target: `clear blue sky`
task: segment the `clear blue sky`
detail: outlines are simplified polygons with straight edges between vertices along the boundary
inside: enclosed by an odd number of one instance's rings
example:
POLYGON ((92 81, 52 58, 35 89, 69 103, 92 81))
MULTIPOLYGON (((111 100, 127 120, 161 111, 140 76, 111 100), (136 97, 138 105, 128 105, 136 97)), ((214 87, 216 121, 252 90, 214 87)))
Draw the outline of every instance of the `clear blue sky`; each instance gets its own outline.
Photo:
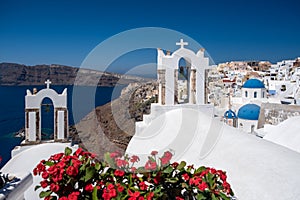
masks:
MULTIPOLYGON (((216 63, 234 60, 269 60, 274 62, 284 59, 292 59, 300 55, 300 21, 299 0, 272 1, 268 0, 235 1, 231 0, 223 1, 169 1, 165 0, 159 1, 117 1, 49 0, 28 0, 24 1, 10 0, 0 0, 0 62, 15 62, 29 65, 54 63, 75 66, 79 66, 90 51, 102 41, 118 33, 129 29, 143 27, 161 27, 176 30, 189 36, 201 44, 209 53, 216 63)), ((126 60, 125 64, 130 64, 130 59, 126 60)), ((150 60, 157 59, 151 55, 150 60)))

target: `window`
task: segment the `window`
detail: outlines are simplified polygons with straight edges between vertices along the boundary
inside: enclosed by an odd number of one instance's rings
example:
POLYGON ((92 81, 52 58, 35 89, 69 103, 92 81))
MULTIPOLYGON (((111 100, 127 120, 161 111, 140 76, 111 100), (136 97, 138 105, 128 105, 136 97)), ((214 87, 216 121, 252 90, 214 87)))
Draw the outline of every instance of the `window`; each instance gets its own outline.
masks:
POLYGON ((255 90, 254 94, 254 98, 257 98, 257 92, 255 90))
POLYGON ((241 129, 243 129, 243 124, 241 122, 239 125, 240 130, 241 129))
POLYGON ((245 91, 245 97, 248 97, 248 93, 249 92, 245 91))
POLYGON ((265 93, 263 91, 262 94, 262 98, 264 98, 265 93))

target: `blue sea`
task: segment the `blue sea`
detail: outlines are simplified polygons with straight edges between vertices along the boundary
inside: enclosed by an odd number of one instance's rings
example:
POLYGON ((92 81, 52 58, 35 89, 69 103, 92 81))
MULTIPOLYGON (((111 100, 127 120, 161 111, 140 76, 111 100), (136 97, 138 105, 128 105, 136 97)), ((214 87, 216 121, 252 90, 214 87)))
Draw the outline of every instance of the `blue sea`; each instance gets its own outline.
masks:
MULTIPOLYGON (((26 89, 32 90, 37 87, 38 91, 45 88, 45 86, 0 86, 0 156, 2 157, 2 161, 0 164, 0 169, 11 157, 11 151, 15 146, 20 144, 21 138, 14 137, 14 133, 25 127, 25 101, 26 89)), ((68 101, 69 121, 69 125, 72 125, 78 122, 87 114, 92 111, 95 107, 106 104, 116 98, 118 98, 124 86, 110 87, 96 87, 98 88, 87 86, 64 86, 52 86, 50 87, 60 93, 67 87, 68 101)), ((46 134, 52 132, 53 120, 47 120, 52 119, 53 113, 53 109, 52 102, 48 99, 44 99, 41 106, 42 112, 42 131, 46 134)))

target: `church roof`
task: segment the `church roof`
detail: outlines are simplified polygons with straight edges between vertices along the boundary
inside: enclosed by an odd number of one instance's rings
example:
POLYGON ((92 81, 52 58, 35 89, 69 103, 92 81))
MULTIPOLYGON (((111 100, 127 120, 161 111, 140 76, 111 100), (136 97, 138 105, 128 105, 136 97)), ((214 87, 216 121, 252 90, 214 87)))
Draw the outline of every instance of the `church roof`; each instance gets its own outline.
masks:
POLYGON ((248 80, 244 83, 243 88, 265 88, 264 83, 261 81, 257 79, 250 79, 248 80))
POLYGON ((235 112, 230 109, 228 110, 224 113, 224 118, 233 119, 237 118, 236 114, 235 113, 235 112))
POLYGON ((247 104, 243 106, 239 109, 238 114, 238 118, 248 120, 258 120, 260 112, 260 106, 259 106, 255 104, 247 104))

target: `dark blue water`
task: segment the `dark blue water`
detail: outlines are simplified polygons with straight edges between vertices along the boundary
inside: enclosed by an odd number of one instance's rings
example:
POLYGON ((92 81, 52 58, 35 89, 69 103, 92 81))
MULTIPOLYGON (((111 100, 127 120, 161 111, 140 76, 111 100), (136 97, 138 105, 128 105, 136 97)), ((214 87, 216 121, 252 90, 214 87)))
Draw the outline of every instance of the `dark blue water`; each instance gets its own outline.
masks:
MULTIPOLYGON (((25 100, 26 90, 36 88, 39 90, 46 88, 43 86, 0 86, 0 156, 2 157, 2 161, 0 164, 0 169, 11 157, 11 151, 16 145, 20 144, 21 140, 22 139, 13 137, 14 133, 18 131, 25 126, 25 100)), ((82 118, 96 107, 105 104, 118 97, 123 88, 122 86, 116 87, 102 87, 76 86, 76 89, 71 86, 51 86, 51 88, 55 90, 60 94, 67 87, 68 101, 69 123, 71 125, 79 122, 82 118)), ((47 120, 47 118, 52 119, 53 113, 53 107, 50 106, 52 102, 47 99, 44 99, 42 107, 42 127, 43 127, 42 131, 51 134, 53 125, 53 121, 51 120, 47 120)))

